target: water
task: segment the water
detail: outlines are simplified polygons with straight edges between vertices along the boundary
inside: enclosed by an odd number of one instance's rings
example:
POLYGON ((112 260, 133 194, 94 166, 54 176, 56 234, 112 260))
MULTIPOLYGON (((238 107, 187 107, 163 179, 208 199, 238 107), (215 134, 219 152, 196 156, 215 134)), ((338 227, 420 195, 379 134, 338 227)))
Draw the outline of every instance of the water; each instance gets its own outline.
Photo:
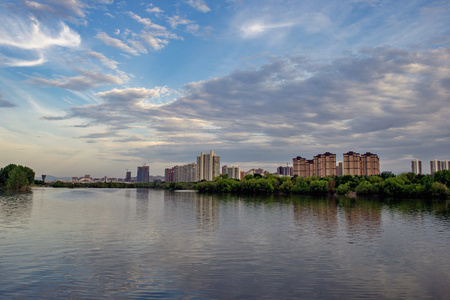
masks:
POLYGON ((208 196, 190 192, 175 192, 141 189, 63 189, 37 188, 28 194, 0 194, 0 298, 38 299, 149 299, 153 298, 176 299, 228 299, 232 298, 283 299, 318 298, 322 299, 351 298, 382 299, 448 299, 450 290, 450 202, 419 202, 381 203, 377 201, 299 197, 258 197, 208 196))

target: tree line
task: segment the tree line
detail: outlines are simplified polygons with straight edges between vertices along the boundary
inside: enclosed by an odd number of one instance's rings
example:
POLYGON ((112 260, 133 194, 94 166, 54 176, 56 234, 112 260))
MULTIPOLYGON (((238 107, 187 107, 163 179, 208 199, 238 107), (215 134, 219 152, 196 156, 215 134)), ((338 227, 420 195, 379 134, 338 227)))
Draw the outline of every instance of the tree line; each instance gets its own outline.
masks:
POLYGON ((14 164, 10 164, 0 169, 0 190, 23 191, 31 190, 29 189, 34 183, 35 172, 31 168, 24 166, 14 164))
POLYGON ((7 190, 20 191, 29 190, 32 185, 75 188, 79 187, 98 188, 159 188, 173 190, 198 190, 199 192, 218 193, 259 194, 277 194, 328 195, 332 194, 343 195, 355 194, 361 196, 397 197, 414 198, 445 198, 450 196, 450 170, 442 170, 430 175, 420 175, 410 172, 395 175, 390 172, 384 172, 378 176, 354 176, 350 175, 323 177, 314 176, 305 178, 295 175, 282 177, 272 174, 248 174, 242 180, 230 179, 226 174, 217 176, 213 181, 202 181, 195 183, 174 182, 168 183, 163 182, 143 183, 102 182, 88 183, 76 183, 59 181, 49 184, 39 180, 34 180, 35 172, 29 167, 14 164, 10 164, 0 170, 0 190, 7 190))
POLYGON ((324 177, 322 178, 315 176, 304 178, 295 175, 292 177, 281 177, 271 174, 260 175, 262 174, 247 175, 241 180, 229 179, 227 175, 220 175, 210 182, 206 181, 197 183, 194 188, 201 192, 224 193, 259 194, 293 194, 316 195, 327 195, 331 194, 346 195, 353 193, 360 196, 398 197, 421 198, 445 198, 450 196, 450 170, 437 171, 432 175, 417 175, 411 172, 407 173, 403 173, 396 176, 389 172, 382 173, 380 176, 355 176, 349 175, 324 177))
POLYGON ((450 196, 450 170, 437 171, 432 175, 417 175, 411 172, 395 175, 390 172, 385 172, 378 176, 357 176, 347 175, 341 176, 319 177, 315 176, 304 178, 296 176, 291 177, 287 176, 282 177, 272 174, 248 174, 242 180, 230 179, 226 174, 217 176, 213 181, 188 182, 154 183, 130 183, 108 182, 82 183, 63 182, 59 181, 51 184, 52 187, 64 187, 75 188, 79 187, 98 188, 157 188, 172 190, 195 190, 206 193, 227 193, 260 195, 277 194, 289 195, 293 194, 306 195, 347 195, 354 194, 360 196, 396 197, 413 198, 445 198, 450 196))

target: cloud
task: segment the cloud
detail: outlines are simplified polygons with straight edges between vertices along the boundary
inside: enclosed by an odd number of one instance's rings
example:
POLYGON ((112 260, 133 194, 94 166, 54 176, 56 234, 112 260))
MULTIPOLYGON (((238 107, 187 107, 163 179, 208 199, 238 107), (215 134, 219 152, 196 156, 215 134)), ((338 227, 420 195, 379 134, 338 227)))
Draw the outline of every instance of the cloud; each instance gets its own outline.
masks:
POLYGON ((168 17, 168 22, 170 23, 171 27, 175 29, 178 25, 185 25, 193 23, 193 21, 186 19, 180 17, 180 16, 177 15, 173 17, 168 17))
POLYGON ((43 25, 34 17, 23 19, 17 16, 9 16, 3 15, 0 25, 0 65, 18 67, 30 67, 40 65, 53 59, 52 52, 60 47, 65 48, 71 48, 75 49, 79 47, 81 43, 81 39, 80 35, 61 22, 56 23, 55 27, 43 25))
POLYGON ((109 69, 116 70, 118 62, 113 60, 109 59, 102 54, 94 51, 89 51, 85 53, 86 56, 100 60, 104 66, 108 67, 109 69))
POLYGON ((155 50, 159 50, 164 48, 169 42, 167 39, 162 39, 155 36, 152 33, 148 32, 147 33, 143 33, 142 32, 141 37, 144 42, 155 50))
POLYGON ((78 47, 81 42, 81 38, 79 34, 70 29, 68 26, 61 22, 57 31, 52 30, 40 24, 38 20, 34 18, 29 18, 27 22, 21 19, 12 17, 6 17, 0 24, 0 45, 5 46, 29 50, 44 49, 55 46, 66 47, 78 47))
POLYGON ((114 75, 99 73, 80 69, 77 71, 83 75, 71 77, 62 76, 58 79, 35 78, 31 80, 32 84, 43 86, 52 86, 70 90, 75 91, 80 91, 89 89, 97 87, 104 84, 123 84, 123 79, 114 75))
POLYGON ((102 40, 106 45, 117 48, 133 55, 139 55, 139 52, 135 49, 130 47, 120 40, 109 36, 105 33, 103 32, 99 32, 95 37, 98 39, 102 40))
POLYGON ((0 108, 6 108, 17 107, 17 105, 11 102, 4 99, 3 98, 3 97, 0 93, 0 108))
POLYGON ((149 5, 151 6, 147 8, 146 11, 150 13, 154 13, 157 14, 162 13, 165 11, 161 9, 160 8, 155 6, 152 4, 149 5))
POLYGON ((165 27, 157 24, 154 24, 151 20, 147 18, 143 18, 139 16, 132 12, 128 12, 128 15, 135 20, 140 23, 144 25, 148 28, 151 28, 157 30, 165 31, 166 29, 165 27))
POLYGON ((51 18, 56 15, 60 18, 65 19, 72 21, 76 21, 76 18, 80 18, 82 19, 86 16, 84 11, 87 5, 80 1, 74 0, 60 0, 56 1, 52 0, 44 1, 50 4, 46 4, 34 1, 25 0, 23 2, 24 6, 36 15, 41 18, 51 18))
MULTIPOLYGON (((450 48, 442 48, 426 51, 408 51, 387 47, 366 48, 358 52, 346 54, 332 61, 318 61, 299 56, 274 57, 256 69, 238 70, 226 76, 188 84, 182 92, 183 96, 167 104, 155 105, 155 99, 168 91, 163 88, 155 89, 136 88, 132 89, 117 89, 96 94, 104 103, 72 108, 64 118, 90 119, 94 124, 106 126, 115 130, 130 130, 138 124, 145 124, 151 133, 147 138, 149 142, 159 142, 159 150, 153 154, 161 154, 174 145, 183 144, 185 148, 208 147, 221 149, 231 155, 234 149, 243 154, 265 148, 277 151, 281 155, 293 155, 312 156, 323 150, 341 153, 350 150, 378 152, 381 148, 386 156, 392 151, 406 151, 414 145, 420 152, 429 147, 450 147, 447 130, 450 126, 447 116, 450 112, 447 103, 450 90, 447 84, 450 77, 450 48)), ((268 159, 269 151, 261 158, 268 159)))
POLYGON ((188 0, 187 3, 188 4, 194 8, 202 12, 206 13, 212 10, 207 6, 207 5, 204 0, 188 0))

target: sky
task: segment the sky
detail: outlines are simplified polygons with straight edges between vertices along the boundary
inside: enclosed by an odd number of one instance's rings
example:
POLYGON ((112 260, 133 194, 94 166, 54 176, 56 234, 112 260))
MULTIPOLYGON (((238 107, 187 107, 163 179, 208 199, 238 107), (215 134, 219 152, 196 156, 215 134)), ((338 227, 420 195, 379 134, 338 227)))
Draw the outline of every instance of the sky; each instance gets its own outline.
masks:
POLYGON ((300 156, 310 159, 319 153, 332 152, 342 162, 342 154, 350 151, 375 153, 380 157, 380 171, 409 172, 412 159, 422 159, 425 173, 429 173, 429 160, 450 158, 450 3, 446 0, 326 0, 307 1, 299 0, 175 0, 171 1, 117 0, 1 0, 0 5, 0 162, 0 167, 12 163, 30 166, 38 175, 45 174, 60 177, 84 176, 124 178, 128 168, 135 177, 137 166, 148 164, 152 175, 163 175, 165 168, 194 162, 200 153, 212 150, 221 157, 221 165, 240 166, 243 171, 259 167, 275 173, 277 166, 292 165, 292 158, 300 156))

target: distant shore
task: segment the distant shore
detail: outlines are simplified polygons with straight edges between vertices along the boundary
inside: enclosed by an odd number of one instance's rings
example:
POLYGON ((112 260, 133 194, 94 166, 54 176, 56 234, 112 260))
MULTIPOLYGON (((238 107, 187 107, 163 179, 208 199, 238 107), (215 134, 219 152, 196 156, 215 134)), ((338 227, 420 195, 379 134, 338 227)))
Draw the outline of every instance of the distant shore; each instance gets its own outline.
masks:
POLYGON ((172 190, 194 190, 204 193, 218 193, 249 194, 314 195, 346 195, 351 197, 364 196, 387 198, 445 199, 450 197, 450 170, 437 171, 432 175, 417 175, 413 173, 403 173, 396 176, 390 173, 377 176, 356 176, 346 175, 320 178, 316 176, 304 178, 296 176, 290 177, 282 177, 272 174, 264 174, 247 175, 241 180, 229 179, 227 175, 220 175, 212 181, 190 182, 173 182, 169 183, 163 182, 141 183, 107 182, 83 183, 57 181, 53 183, 45 183, 41 181, 35 181, 35 186, 46 186, 58 188, 150 188, 172 190))

